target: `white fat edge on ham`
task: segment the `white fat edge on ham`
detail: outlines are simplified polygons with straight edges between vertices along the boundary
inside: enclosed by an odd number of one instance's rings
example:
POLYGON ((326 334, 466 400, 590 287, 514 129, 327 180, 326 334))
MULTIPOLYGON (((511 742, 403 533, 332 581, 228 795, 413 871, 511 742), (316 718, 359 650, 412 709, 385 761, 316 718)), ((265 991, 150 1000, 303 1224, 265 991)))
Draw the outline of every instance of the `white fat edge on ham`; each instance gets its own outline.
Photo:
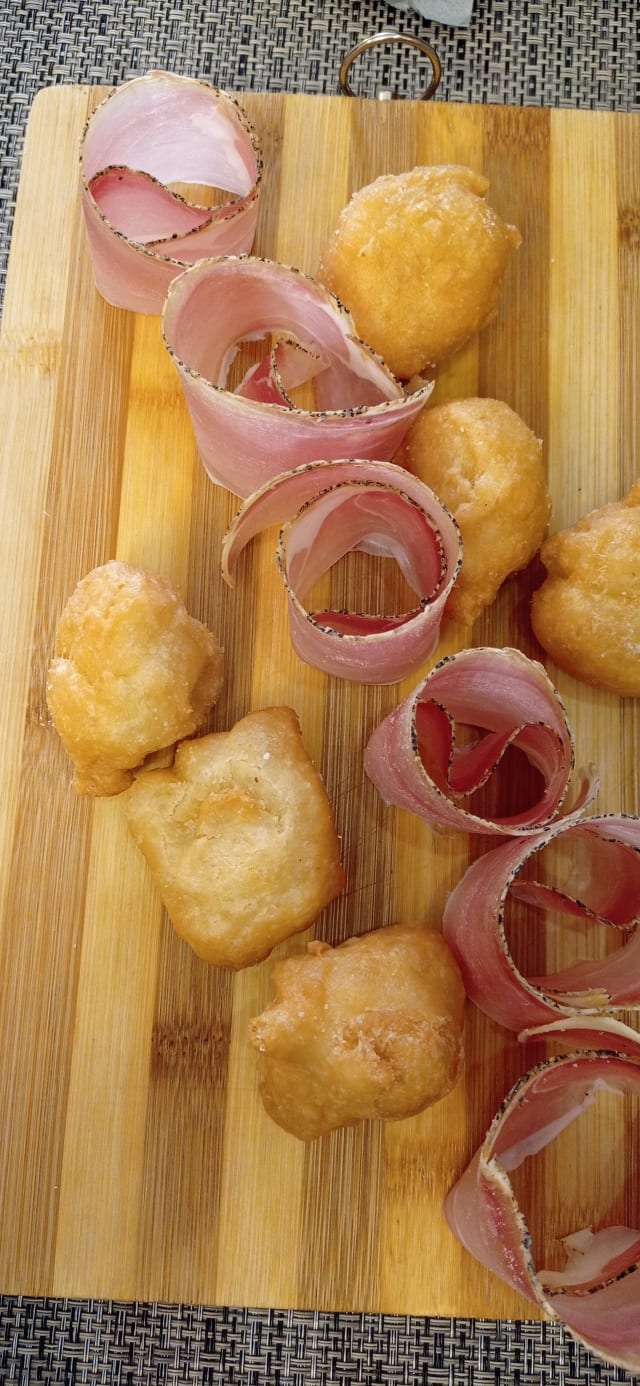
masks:
POLYGON ((577 1048, 597 1049, 601 1048, 614 1049, 618 1052, 633 1057, 637 1056, 640 1039, 638 1031, 616 1017, 609 1015, 602 1015, 597 1017, 572 1014, 536 1026, 524 1028, 517 1036, 522 1043, 533 1040, 542 1041, 554 1041, 577 1048))
POLYGON ((602 1277, 619 1258, 636 1261, 640 1260, 640 1232, 623 1224, 595 1231, 590 1227, 584 1228, 562 1239, 562 1244, 567 1257, 565 1266, 561 1272, 542 1268, 537 1272, 541 1283, 548 1289, 567 1289, 589 1284, 602 1277))

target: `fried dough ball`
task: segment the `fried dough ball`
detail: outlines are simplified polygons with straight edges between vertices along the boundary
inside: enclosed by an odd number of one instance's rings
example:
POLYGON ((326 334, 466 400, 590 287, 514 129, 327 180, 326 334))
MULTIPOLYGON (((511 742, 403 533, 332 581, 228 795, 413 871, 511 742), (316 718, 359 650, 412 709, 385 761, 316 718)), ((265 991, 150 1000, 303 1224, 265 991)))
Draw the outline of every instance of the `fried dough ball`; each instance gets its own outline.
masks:
POLYGON ((307 955, 289 956, 274 967, 275 1000, 250 1025, 250 1040, 258 1052, 260 1094, 266 1110, 278 1125, 303 1140, 311 1140, 333 1129, 367 1119, 402 1119, 415 1114, 443 1098, 455 1085, 463 1061, 462 1039, 465 993, 458 966, 442 934, 416 923, 397 924, 351 939, 334 949, 318 940, 308 945, 307 955))
POLYGON ((447 602, 446 614, 452 619, 470 626, 494 599, 507 576, 525 567, 540 547, 548 526, 551 509, 540 440, 506 403, 493 399, 469 398, 422 410, 405 440, 405 456, 409 466, 439 497, 458 520, 463 546, 462 568, 447 602))
POLYGON ((133 771, 147 756, 194 732, 218 698, 223 680, 223 654, 213 633, 189 614, 169 580, 114 560, 92 570, 80 581, 61 614, 57 628, 54 654, 48 670, 47 701, 52 721, 75 766, 74 786, 79 793, 97 796, 118 794, 132 782, 133 771))
POLYGON ((298 719, 292 708, 280 707, 249 713, 227 732, 214 733, 178 746, 173 768, 143 771, 124 798, 129 827, 152 872, 175 930, 205 962, 238 970, 264 959, 279 941, 309 926, 344 886, 339 841, 325 787, 303 745, 298 719))
POLYGON ((460 165, 435 165, 382 176, 355 193, 344 210, 322 256, 318 277, 342 300, 352 315, 359 335, 381 355, 393 374, 405 380, 451 356, 495 315, 507 262, 522 240, 518 229, 505 223, 484 199, 490 184, 484 176, 460 165))
POLYGON ((531 607, 532 628, 540 644, 560 668, 582 681, 623 696, 640 697, 640 481, 635 483, 626 497, 583 516, 575 525, 548 538, 541 548, 541 558, 547 570, 547 578, 533 595, 531 607))

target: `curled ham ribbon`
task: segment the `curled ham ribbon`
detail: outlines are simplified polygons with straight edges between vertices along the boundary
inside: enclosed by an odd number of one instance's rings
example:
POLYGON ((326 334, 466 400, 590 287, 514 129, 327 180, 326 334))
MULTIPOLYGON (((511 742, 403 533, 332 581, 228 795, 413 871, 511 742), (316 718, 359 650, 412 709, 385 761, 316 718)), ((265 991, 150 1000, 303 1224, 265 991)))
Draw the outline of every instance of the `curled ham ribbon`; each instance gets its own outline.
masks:
POLYGON ((515 1084, 497 1113, 479 1150, 446 1199, 445 1214, 452 1231, 474 1257, 550 1316, 562 1321, 574 1338, 592 1352, 632 1372, 640 1371, 640 1230, 620 1225, 598 1229, 584 1228, 563 1240, 568 1257, 564 1271, 537 1270, 532 1259, 530 1233, 508 1177, 527 1157, 544 1148, 596 1100, 599 1089, 636 1098, 640 1095, 640 1036, 628 1027, 603 1020, 593 1030, 585 1023, 571 1021, 537 1031, 539 1038, 569 1037, 578 1048, 540 1063, 515 1084), (615 1047, 599 1047, 608 1038, 615 1047))
POLYGON ((502 844, 475 861, 449 896, 443 918, 443 931, 460 964, 467 993, 480 1009, 507 1028, 518 1030, 582 1013, 595 1014, 640 1007, 640 819, 625 815, 609 815, 559 823, 538 837, 502 844), (584 960, 544 977, 524 978, 514 963, 506 939, 505 914, 509 896, 542 910, 554 910, 580 921, 607 924, 628 938, 624 945, 602 959, 584 960), (547 877, 555 869, 561 880, 557 887, 523 873, 533 865, 537 878, 547 877))
POLYGON ((110 304, 147 314, 160 314, 170 282, 190 264, 206 256, 244 253, 252 247, 257 217, 262 162, 255 133, 241 108, 231 96, 199 80, 155 71, 117 87, 93 113, 85 129, 81 146, 82 202, 97 288, 110 304), (213 207, 189 201, 174 188, 175 183, 222 189, 230 195, 225 204, 213 207))
MULTIPOLYGON (((539 833, 562 809, 574 767, 574 739, 560 698, 542 666, 514 648, 476 648, 459 652, 440 661, 418 688, 375 729, 365 751, 365 769, 386 802, 414 812, 436 829, 489 835, 518 836, 539 833), (510 746, 518 748, 541 775, 545 785, 537 803, 517 814, 494 818, 478 816, 467 807, 470 796, 488 781, 510 746), (458 730, 466 727, 471 738, 459 739, 458 730)), ((597 784, 592 774, 583 774, 579 792, 567 818, 577 816, 596 793, 597 784)))
POLYGON ((282 474, 245 500, 223 540, 222 573, 231 586, 233 570, 242 550, 254 535, 269 525, 285 523, 279 537, 277 563, 287 594, 292 645, 301 659, 329 674, 368 684, 395 682, 420 666, 436 645, 445 604, 461 562, 461 541, 456 521, 427 486, 398 465, 361 459, 314 462, 282 474), (302 598, 342 556, 353 550, 394 558, 419 600, 416 610, 396 617, 381 617, 328 610, 308 612, 302 598))
POLYGON ((255 256, 213 258, 192 267, 172 283, 163 312, 164 340, 180 376, 200 455, 212 480, 245 498, 281 473, 317 459, 337 460, 352 456, 383 460, 392 457, 434 387, 424 383, 413 393, 407 393, 374 352, 358 340, 351 317, 334 295, 300 270, 255 256), (277 337, 263 361, 249 370, 235 390, 226 389, 230 367, 241 342, 273 336, 277 337), (287 391, 313 379, 316 409, 308 410, 295 406, 287 391))

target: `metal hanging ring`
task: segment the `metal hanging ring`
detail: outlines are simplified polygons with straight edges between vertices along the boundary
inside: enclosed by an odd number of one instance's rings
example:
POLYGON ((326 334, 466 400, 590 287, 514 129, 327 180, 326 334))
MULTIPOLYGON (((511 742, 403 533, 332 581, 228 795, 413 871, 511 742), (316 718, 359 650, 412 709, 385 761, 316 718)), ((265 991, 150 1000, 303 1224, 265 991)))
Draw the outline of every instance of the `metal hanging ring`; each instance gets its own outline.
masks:
MULTIPOLYGON (((442 67, 440 59, 435 49, 424 40, 389 28, 376 33, 358 42, 347 54, 343 60, 339 72, 340 89, 342 94, 352 97, 356 95, 348 81, 348 73, 355 60, 373 47, 400 43, 417 49, 430 60, 433 74, 431 80, 419 99, 426 100, 433 98, 441 79, 442 67)), ((397 99, 397 94, 385 88, 381 88, 377 94, 379 100, 397 99)))

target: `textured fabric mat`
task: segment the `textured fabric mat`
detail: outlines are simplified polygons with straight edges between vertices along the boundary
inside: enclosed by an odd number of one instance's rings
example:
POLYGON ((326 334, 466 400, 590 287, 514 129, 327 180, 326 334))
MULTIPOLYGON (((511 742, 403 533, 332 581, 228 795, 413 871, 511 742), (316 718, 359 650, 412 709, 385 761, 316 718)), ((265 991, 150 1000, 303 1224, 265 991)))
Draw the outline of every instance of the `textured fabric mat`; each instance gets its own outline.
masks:
MULTIPOLYGON (((336 93, 341 59, 359 39, 389 25, 428 39, 437 48, 444 70, 438 100, 640 111, 640 11, 635 0, 601 0, 597 3, 548 3, 538 0, 475 0, 471 25, 455 30, 374 0, 161 0, 5 0, 0 21, 0 293, 3 286, 28 111, 39 87, 59 83, 115 84, 155 66, 204 77, 228 89, 336 93)), ((0 1381, 22 1383, 121 1383, 261 1386, 265 1383, 299 1386, 398 1384, 557 1386, 634 1381, 628 1374, 593 1360, 554 1324, 437 1319, 32 1299, 0 1296, 0 1381)), ((378 84, 389 85, 408 95, 419 95, 421 76, 411 49, 394 65, 384 50, 353 67, 350 80, 361 95, 374 95, 378 84)))
POLYGON ((554 1324, 283 1311, 196 1308, 182 1306, 65 1300, 39 1300, 17 1297, 0 1301, 0 1382, 41 1383, 51 1386, 180 1386, 218 1386, 218 1382, 242 1386, 500 1386, 579 1386, 587 1381, 602 1386, 635 1380, 620 1370, 593 1361, 554 1324))

